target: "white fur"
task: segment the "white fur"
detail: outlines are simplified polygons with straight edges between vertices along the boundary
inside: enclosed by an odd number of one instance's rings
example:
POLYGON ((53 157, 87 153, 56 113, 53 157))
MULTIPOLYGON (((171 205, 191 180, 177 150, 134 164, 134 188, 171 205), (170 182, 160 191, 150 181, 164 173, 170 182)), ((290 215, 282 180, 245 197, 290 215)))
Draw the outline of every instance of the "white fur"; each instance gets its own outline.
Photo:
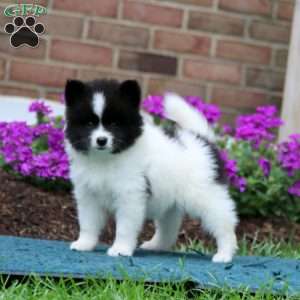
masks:
MULTIPOLYGON (((106 130, 103 126, 101 122, 100 121, 98 128, 94 130, 91 136, 91 146, 96 149, 98 148, 97 141, 98 138, 107 138, 107 143, 105 146, 105 150, 109 150, 108 151, 112 148, 113 138, 110 132, 106 130)), ((102 115, 105 105, 105 98, 103 94, 101 93, 95 93, 93 97, 93 109, 96 115, 101 119, 102 115)))
POLYGON ((192 106, 184 104, 185 100, 177 94, 171 93, 166 93, 164 100, 164 107, 166 115, 170 119, 176 122, 184 128, 189 129, 207 138, 211 141, 215 141, 215 135, 213 131, 209 125, 206 119, 202 113, 193 109, 192 106))
MULTIPOLYGON (((190 130, 180 130, 180 144, 162 133, 161 129, 155 126, 150 122, 145 121, 143 133, 132 147, 117 155, 92 150, 89 155, 79 154, 68 144, 67 150, 71 160, 71 179, 74 185, 74 194, 77 201, 80 227, 80 235, 78 240, 71 244, 71 248, 80 251, 93 250, 97 243, 99 235, 106 221, 107 213, 113 213, 116 218, 116 237, 112 246, 107 253, 112 256, 122 255, 131 256, 136 248, 138 235, 146 218, 155 220, 156 228, 155 234, 151 240, 143 244, 141 248, 154 250, 169 249, 175 243, 183 214, 187 213, 193 217, 201 219, 204 228, 216 238, 218 250, 213 257, 214 262, 230 262, 237 247, 235 232, 235 228, 237 221, 234 204, 230 197, 226 186, 216 183, 214 179, 215 173, 210 149, 204 144, 195 139, 195 135, 190 130), (152 197, 145 193, 145 175, 151 184, 152 197)), ((207 126, 201 127, 204 123, 200 121, 198 126, 199 116, 182 101, 168 96, 166 106, 168 114, 181 125, 207 136, 207 126)))
POLYGON ((102 116, 102 113, 104 109, 105 103, 105 99, 103 94, 101 93, 95 93, 93 97, 93 108, 95 113, 100 117, 102 116))

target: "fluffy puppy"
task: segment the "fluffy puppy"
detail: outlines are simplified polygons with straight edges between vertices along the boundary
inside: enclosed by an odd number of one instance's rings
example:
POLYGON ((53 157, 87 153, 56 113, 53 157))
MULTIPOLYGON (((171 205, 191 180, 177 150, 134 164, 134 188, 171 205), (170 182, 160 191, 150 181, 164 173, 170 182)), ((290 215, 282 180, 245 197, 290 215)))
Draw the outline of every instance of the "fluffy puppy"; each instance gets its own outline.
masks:
POLYGON ((79 239, 71 244, 71 249, 81 251, 91 251, 96 247, 99 235, 106 222, 108 214, 114 214, 116 221, 116 236, 113 244, 108 251, 109 256, 132 256, 137 245, 137 239, 146 218, 155 221, 156 231, 152 239, 142 244, 141 248, 155 250, 167 250, 175 243, 184 213, 188 213, 192 217, 201 219, 204 228, 216 238, 218 251, 213 257, 213 262, 227 262, 231 261, 237 247, 235 232, 237 220, 234 203, 229 195, 219 154, 213 142, 213 134, 205 119, 176 94, 168 94, 165 100, 166 117, 173 121, 166 131, 157 126, 140 112, 141 91, 137 82, 129 80, 122 83, 112 80, 98 80, 86 83, 70 79, 66 85, 65 93, 66 105, 66 147, 71 161, 70 174, 74 189, 74 194, 77 204, 80 229, 79 239))

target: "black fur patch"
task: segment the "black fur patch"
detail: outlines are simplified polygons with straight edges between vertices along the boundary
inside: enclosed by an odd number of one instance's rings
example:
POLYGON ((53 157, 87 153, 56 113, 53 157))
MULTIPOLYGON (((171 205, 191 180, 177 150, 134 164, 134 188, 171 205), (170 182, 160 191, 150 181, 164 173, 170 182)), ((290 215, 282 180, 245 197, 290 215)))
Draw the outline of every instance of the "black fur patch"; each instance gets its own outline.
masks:
POLYGON ((162 121, 162 128, 165 135, 173 139, 177 139, 178 135, 178 124, 172 120, 166 119, 162 121))
POLYGON ((151 183, 148 177, 146 175, 144 176, 145 182, 145 191, 149 199, 150 198, 151 198, 153 194, 152 192, 152 188, 151 183))
POLYGON ((202 136, 198 134, 197 136, 196 134, 196 138, 200 140, 209 148, 216 167, 215 172, 216 170, 216 176, 215 178, 216 182, 220 183, 221 184, 227 184, 227 178, 225 174, 225 167, 224 162, 221 157, 219 150, 215 144, 211 142, 205 137, 202 136))
POLYGON ((82 152, 88 152, 91 143, 90 138, 93 130, 101 123, 105 129, 111 133, 113 137, 113 148, 111 152, 114 154, 119 153, 127 149, 134 144, 136 140, 142 133, 143 122, 139 110, 139 104, 141 99, 140 90, 137 82, 133 81, 126 81, 123 83, 113 80, 97 80, 84 83, 80 81, 72 80, 67 82, 65 93, 67 107, 66 112, 66 137, 75 149, 82 152), (105 103, 101 118, 99 118, 93 111, 93 95, 100 92, 104 95, 105 103))

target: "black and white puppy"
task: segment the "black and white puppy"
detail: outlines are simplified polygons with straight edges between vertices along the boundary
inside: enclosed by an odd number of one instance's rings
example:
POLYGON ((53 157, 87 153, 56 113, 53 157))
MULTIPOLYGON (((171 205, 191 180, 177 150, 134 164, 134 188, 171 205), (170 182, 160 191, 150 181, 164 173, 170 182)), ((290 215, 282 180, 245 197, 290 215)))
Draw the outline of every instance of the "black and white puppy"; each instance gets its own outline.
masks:
POLYGON ((237 248, 235 229, 237 219, 234 203, 230 197, 222 172, 222 165, 216 148, 213 143, 213 134, 205 119, 176 94, 168 94, 165 99, 165 108, 166 116, 177 124, 172 131, 165 131, 156 125, 140 111, 141 91, 137 82, 129 80, 122 83, 112 80, 98 80, 86 83, 70 79, 66 85, 65 93, 66 105, 66 146, 71 164, 70 174, 74 187, 74 193, 77 203, 80 228, 79 239, 71 244, 71 249, 82 251, 90 251, 96 247, 99 235, 106 222, 108 214, 114 214, 116 221, 116 236, 113 244, 108 251, 109 256, 132 256, 137 245, 137 239, 146 218, 155 221, 156 231, 152 239, 142 244, 141 248, 155 250, 167 250, 175 243, 184 213, 196 218, 200 218, 205 229, 216 238, 218 250, 213 257, 214 262, 230 262, 237 248))

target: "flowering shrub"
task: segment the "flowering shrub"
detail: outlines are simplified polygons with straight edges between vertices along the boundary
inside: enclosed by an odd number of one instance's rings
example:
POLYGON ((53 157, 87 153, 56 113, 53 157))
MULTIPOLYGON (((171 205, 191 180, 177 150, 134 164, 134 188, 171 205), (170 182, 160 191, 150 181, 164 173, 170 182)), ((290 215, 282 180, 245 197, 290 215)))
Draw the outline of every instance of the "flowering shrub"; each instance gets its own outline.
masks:
MULTIPOLYGON (((238 210, 241 215, 283 216, 300 222, 300 134, 291 135, 288 140, 280 144, 275 144, 276 131, 283 123, 278 116, 276 108, 272 106, 258 107, 255 113, 250 115, 239 116, 234 127, 227 125, 220 127, 218 121, 221 115, 221 111, 216 105, 208 104, 198 97, 186 97, 186 101, 205 116, 210 124, 214 127, 219 134, 218 143, 220 147, 220 155, 224 162, 225 171, 230 185, 230 191, 238 206, 238 210)), ((3 168, 14 172, 24 178, 29 178, 44 184, 53 183, 54 187, 59 183, 69 187, 69 162, 64 147, 63 119, 52 117, 50 108, 41 101, 34 101, 29 108, 30 112, 36 113, 38 123, 32 127, 24 122, 0 122, 0 163, 3 168)), ((159 120, 165 118, 163 102, 163 96, 149 96, 142 103, 143 108, 159 120)))
MULTIPOLYGON (((210 124, 214 124, 217 122, 221 115, 221 111, 220 110, 216 105, 210 104, 205 103, 201 98, 193 96, 188 96, 187 98, 186 96, 186 101, 199 111, 202 112, 207 119, 210 124)), ((164 118, 164 112, 163 101, 164 97, 160 95, 150 95, 143 101, 142 106, 146 111, 155 116, 162 118, 164 118)))
MULTIPOLYGON (((283 122, 278 116, 278 112, 275 106, 266 106, 258 107, 253 115, 242 115, 237 117, 234 128, 226 124, 221 128, 217 123, 220 117, 221 113, 218 107, 214 105, 207 104, 201 99, 197 97, 186 97, 186 101, 192 105, 206 117, 210 124, 212 124, 219 134, 218 143, 221 149, 220 155, 224 162, 225 171, 230 185, 230 191, 238 206, 238 211, 240 215, 257 216, 280 216, 289 218, 300 222, 300 134, 290 136, 289 140, 276 146, 276 132, 283 122)), ((143 107, 150 113, 159 117, 164 117, 163 102, 163 96, 149 96, 144 102, 143 107)))
POLYGON ((35 101, 29 106, 29 111, 37 114, 37 125, 31 126, 24 122, 0 122, 0 145, 1 163, 4 168, 11 170, 24 177, 38 179, 41 181, 66 182, 68 178, 69 165, 67 156, 64 150, 64 145, 63 122, 61 118, 52 118, 50 108, 40 101, 35 101))

